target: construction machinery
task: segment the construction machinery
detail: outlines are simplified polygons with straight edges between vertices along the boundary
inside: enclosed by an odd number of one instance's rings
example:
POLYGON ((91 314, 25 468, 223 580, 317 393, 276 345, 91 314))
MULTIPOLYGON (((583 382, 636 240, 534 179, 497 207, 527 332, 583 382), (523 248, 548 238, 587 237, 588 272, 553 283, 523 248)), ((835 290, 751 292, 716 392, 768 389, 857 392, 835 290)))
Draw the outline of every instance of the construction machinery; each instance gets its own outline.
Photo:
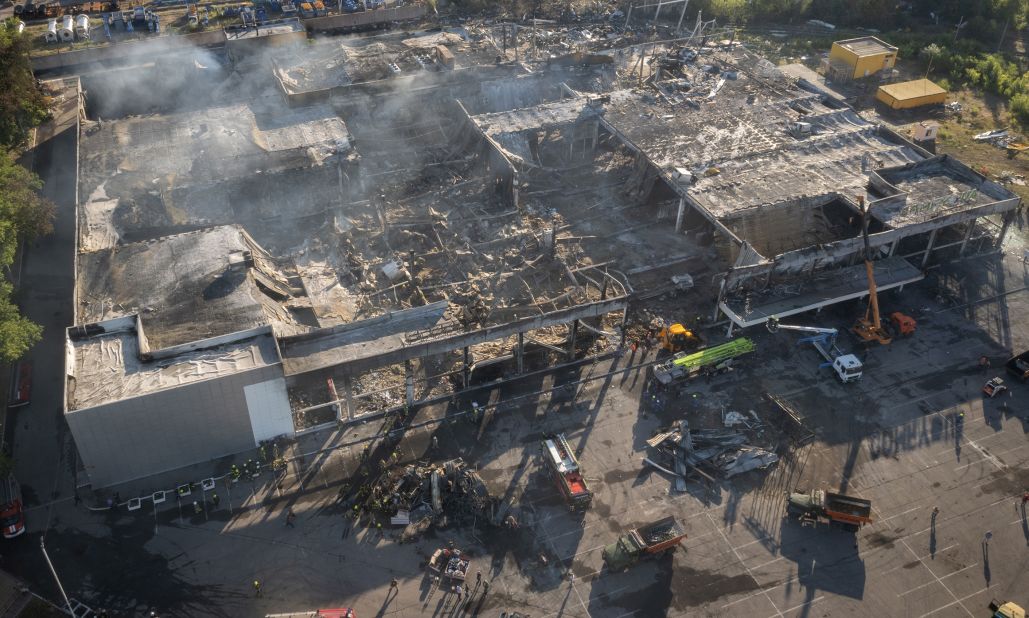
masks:
POLYGON ((680 323, 676 323, 669 326, 661 328, 658 334, 658 338, 661 348, 671 353, 677 353, 690 348, 696 347, 699 341, 695 334, 680 323))
POLYGON ((621 537, 614 543, 607 545, 602 551, 602 558, 610 571, 624 571, 643 558, 674 551, 687 536, 678 521, 672 515, 650 524, 632 529, 621 537))
POLYGON ((839 379, 844 383, 854 382, 863 376, 863 364, 855 355, 843 353, 836 345, 838 329, 781 324, 774 315, 766 321, 766 327, 770 333, 786 330, 809 333, 810 336, 799 339, 797 345, 810 343, 825 360, 819 367, 831 367, 839 379))
POLYGON ((1008 390, 1007 386, 1004 383, 1003 379, 999 377, 994 377, 985 383, 982 389, 983 395, 991 399, 1008 390))
POLYGON ((724 344, 689 353, 681 353, 666 361, 654 366, 654 376, 658 383, 665 386, 675 381, 689 379, 702 374, 709 374, 730 370, 735 359, 743 355, 754 351, 756 347, 752 340, 745 338, 738 338, 724 344))
POLYGON ((1013 602, 1006 602, 1002 604, 994 599, 988 606, 993 613, 993 618, 1026 618, 1026 612, 1024 608, 1013 602))
POLYGON ((468 557, 459 549, 444 548, 438 548, 432 555, 427 565, 430 572, 434 573, 441 578, 451 580, 456 584, 464 581, 469 573, 470 561, 468 557))
POLYGON ((865 342, 877 342, 883 345, 891 344, 892 336, 882 324, 874 275, 873 258, 868 235, 869 218, 863 195, 857 196, 859 207, 861 211, 861 222, 865 253, 864 258, 869 291, 869 302, 864 316, 858 319, 852 328, 852 332, 865 342))
POLYGON ((544 439, 541 443, 541 448, 547 468, 572 511, 581 511, 589 507, 593 497, 593 493, 588 487, 582 475, 579 463, 564 434, 559 434, 551 438, 544 439))
POLYGON ((1013 357, 1006 362, 1005 366, 1009 374, 1022 382, 1029 382, 1029 351, 1028 351, 1013 357))
POLYGON ((917 329, 917 323, 915 319, 901 312, 892 312, 890 317, 895 333, 905 337, 913 335, 917 329))
POLYGON ((850 531, 856 531, 862 526, 871 522, 871 501, 817 489, 809 491, 794 491, 789 495, 787 513, 803 522, 824 523, 839 525, 850 531))

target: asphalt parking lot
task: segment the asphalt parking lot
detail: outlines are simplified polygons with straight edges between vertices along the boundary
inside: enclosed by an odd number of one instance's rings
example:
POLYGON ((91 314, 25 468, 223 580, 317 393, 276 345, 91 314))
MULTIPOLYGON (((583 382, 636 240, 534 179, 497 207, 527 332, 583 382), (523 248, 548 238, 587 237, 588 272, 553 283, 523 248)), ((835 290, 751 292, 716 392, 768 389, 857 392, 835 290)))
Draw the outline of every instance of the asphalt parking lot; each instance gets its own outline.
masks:
MULTIPOLYGON (((509 400, 481 441, 458 419, 409 431, 402 444, 404 459, 462 457, 476 464, 491 490, 517 511, 522 527, 512 531, 483 524, 434 530, 402 544, 394 531, 356 526, 336 497, 355 463, 356 445, 310 458, 279 482, 240 483, 198 515, 188 499, 130 512, 105 510, 102 496, 77 504, 66 498, 43 505, 51 518, 46 543, 69 595, 118 615, 253 616, 330 607, 355 607, 358 616, 496 615, 505 610, 533 616, 980 616, 992 598, 1025 602, 1029 584, 1029 525, 1019 497, 1029 482, 1029 385, 1013 384, 1005 397, 986 401, 980 391, 984 381, 999 371, 982 372, 975 362, 984 353, 998 366, 1012 350, 1029 348, 1029 300, 1022 266, 1009 257, 973 259, 952 275, 964 296, 944 301, 928 283, 883 299, 920 313, 918 335, 867 352, 865 379, 847 387, 832 380, 809 349, 797 348, 789 334, 752 333, 760 349, 738 372, 691 384, 659 414, 641 404, 647 371, 631 353, 564 375, 542 377, 503 389, 501 401, 509 400), (771 422, 762 393, 784 396, 803 414, 817 438, 800 447, 772 444, 778 434, 752 435, 754 444, 779 447, 782 460, 768 471, 748 473, 710 489, 692 482, 687 493, 672 493, 669 478, 642 465, 646 439, 678 418, 708 418, 721 409, 754 410, 771 422), (872 500, 875 522, 856 534, 784 520, 786 493, 795 488, 840 490, 872 500), (680 551, 615 574, 602 569, 601 548, 630 527, 668 515, 681 519, 689 536, 680 551), (566 432, 597 495, 590 511, 571 515, 538 464, 538 440, 551 432, 566 432), (432 551, 450 540, 467 551, 490 588, 475 585, 460 605, 448 588, 437 589, 423 568, 432 551), (574 392, 541 399, 512 399, 561 382, 599 376, 574 392), (289 507, 299 515, 294 529, 284 525, 289 507), (431 436, 438 437, 441 452, 431 452, 431 436), (252 589, 255 578, 263 583, 259 598, 252 589), (400 583, 396 595, 388 589, 393 577, 400 583)), ((6 565, 53 599, 58 596, 39 554, 38 527, 4 551, 6 565)), ((379 427, 373 421, 323 437, 326 444, 356 440, 379 427)), ((175 483, 171 476, 120 488, 121 499, 175 483)), ((823 312, 818 323, 845 327, 853 306, 823 312)), ((223 473, 226 461, 178 473, 178 478, 223 473)), ((444 416, 447 410, 420 410, 419 421, 444 416)))

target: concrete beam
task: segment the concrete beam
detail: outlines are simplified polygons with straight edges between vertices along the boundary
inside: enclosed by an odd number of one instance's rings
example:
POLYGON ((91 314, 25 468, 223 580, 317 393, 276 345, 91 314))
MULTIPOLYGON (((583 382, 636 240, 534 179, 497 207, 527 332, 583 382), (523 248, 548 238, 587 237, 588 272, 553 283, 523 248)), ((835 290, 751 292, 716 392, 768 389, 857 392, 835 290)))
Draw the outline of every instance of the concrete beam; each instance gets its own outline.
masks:
MULTIPOLYGON (((859 252, 863 249, 863 241, 859 236, 825 245, 809 247, 777 255, 773 263, 738 268, 734 270, 734 279, 751 277, 762 274, 768 270, 801 270, 815 261, 831 262, 859 252)), ((962 223, 986 216, 1008 212, 1017 208, 1018 198, 987 204, 965 211, 939 217, 923 222, 869 235, 869 243, 872 248, 877 248, 897 242, 904 238, 962 223)))
POLYGON ((504 324, 468 332, 457 333, 424 342, 412 342, 400 347, 388 350, 376 355, 361 358, 336 365, 341 371, 355 375, 367 372, 385 366, 402 363, 409 360, 451 352, 479 344, 504 339, 521 333, 557 325, 570 323, 575 320, 598 317, 612 312, 625 310, 629 300, 628 296, 620 296, 615 298, 586 304, 520 319, 504 324))

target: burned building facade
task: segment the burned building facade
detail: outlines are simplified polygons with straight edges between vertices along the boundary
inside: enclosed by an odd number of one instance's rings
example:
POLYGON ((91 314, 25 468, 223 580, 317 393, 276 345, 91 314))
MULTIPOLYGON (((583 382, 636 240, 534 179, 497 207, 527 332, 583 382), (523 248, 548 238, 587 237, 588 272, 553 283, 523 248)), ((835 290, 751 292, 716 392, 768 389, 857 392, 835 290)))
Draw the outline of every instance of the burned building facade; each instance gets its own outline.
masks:
POLYGON ((321 40, 311 48, 311 62, 284 53, 293 35, 262 56, 261 39, 246 40, 245 61, 204 52, 172 87, 194 93, 144 111, 116 105, 121 82, 90 78, 80 136, 76 326, 68 330, 66 415, 92 486, 103 487, 246 451, 267 439, 306 434, 431 402, 451 401, 484 375, 511 376, 619 348, 634 304, 696 285, 679 303, 686 312, 723 315, 742 328, 868 293, 857 269, 863 246, 858 195, 868 204, 881 288, 917 281, 926 263, 995 248, 1019 202, 1011 193, 949 157, 932 155, 736 45, 632 48, 541 63, 531 74, 519 63, 496 63, 496 39, 455 31, 377 37, 375 41, 321 40), (432 52, 441 44, 454 53, 444 66, 432 52), (122 110, 100 122, 96 109, 122 110))

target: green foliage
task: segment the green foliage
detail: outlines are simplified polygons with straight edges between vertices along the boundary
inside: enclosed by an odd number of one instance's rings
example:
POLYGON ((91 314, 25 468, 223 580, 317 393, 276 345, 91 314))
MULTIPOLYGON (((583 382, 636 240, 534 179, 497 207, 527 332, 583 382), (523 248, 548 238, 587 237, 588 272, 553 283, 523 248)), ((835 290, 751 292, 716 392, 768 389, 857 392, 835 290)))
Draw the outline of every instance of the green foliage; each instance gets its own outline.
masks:
MULTIPOLYGON (((17 163, 13 150, 24 143, 31 129, 48 116, 47 100, 31 72, 28 56, 30 45, 28 35, 19 35, 14 28, 0 26, 0 142, 0 266, 9 274, 19 242, 50 231, 54 209, 52 204, 38 194, 42 184, 38 177, 17 163)), ((12 299, 13 288, 10 282, 0 275, 0 361, 9 362, 17 359, 41 338, 42 328, 20 314, 12 299)))
POLYGON ((0 281, 0 361, 11 362, 21 357, 41 338, 42 328, 20 314, 17 307, 11 300, 11 285, 6 281, 0 281))
POLYGON ((1012 114, 1019 123, 1024 127, 1029 126, 1029 94, 1020 93, 1011 98, 1009 108, 1012 114))
MULTIPOLYGON (((18 242, 50 231, 53 214, 53 205, 38 194, 41 182, 34 174, 17 163, 10 152, 0 148, 0 265, 7 269, 13 262, 18 242)), ((19 314, 17 308, 11 300, 12 288, 8 281, 0 278, 0 361, 10 362, 24 354, 41 337, 41 328, 19 314)))
POLYGON ((46 119, 48 113, 46 97, 38 85, 32 73, 28 55, 31 48, 31 41, 28 34, 18 34, 16 28, 0 26, 0 109, 0 147, 12 148, 23 144, 30 129, 46 119))

